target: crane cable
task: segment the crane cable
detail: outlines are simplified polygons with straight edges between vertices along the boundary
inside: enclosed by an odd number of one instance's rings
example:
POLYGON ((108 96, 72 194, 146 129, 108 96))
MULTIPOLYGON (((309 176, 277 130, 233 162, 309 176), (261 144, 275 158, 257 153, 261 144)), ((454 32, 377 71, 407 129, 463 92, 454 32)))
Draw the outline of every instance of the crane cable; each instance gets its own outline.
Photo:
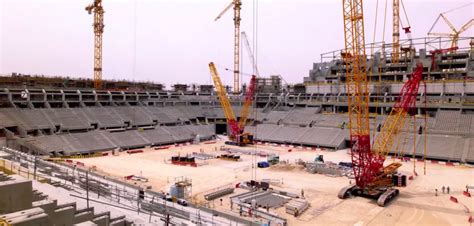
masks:
POLYGON ((387 1, 389 0, 386 0, 385 3, 384 18, 383 28, 382 43, 384 46, 385 42, 385 35, 386 27, 387 11, 388 3, 387 1))
POLYGON ((463 5, 460 6, 444 12, 440 14, 442 14, 448 13, 462 8, 463 8, 468 6, 474 4, 474 2, 473 2, 463 5))
MULTIPOLYGON (((400 0, 402 7, 403 13, 404 11, 405 18, 407 22, 408 27, 411 27, 407 13, 406 9, 405 8, 403 0, 400 0)), ((403 27, 403 22, 401 19, 400 21, 402 25, 403 28, 404 26, 403 27)))
MULTIPOLYGON (((252 27, 253 31, 253 35, 252 39, 253 43, 253 50, 254 64, 256 65, 252 65, 253 70, 253 74, 257 73, 255 69, 258 64, 257 52, 258 44, 257 46, 258 40, 258 0, 253 0, 253 8, 252 6, 253 14, 253 22, 252 27)), ((253 167, 252 178, 257 181, 257 159, 256 155, 257 151, 257 147, 254 143, 254 153, 252 159, 252 169, 253 167)), ((253 107, 254 119, 254 121, 257 117, 256 101, 254 101, 255 106, 253 107)), ((255 126, 255 138, 257 134, 257 126, 255 126)))
MULTIPOLYGON (((371 46, 371 53, 372 63, 370 67, 369 82, 369 84, 372 84, 373 74, 375 64, 374 49, 375 42, 377 31, 378 11, 379 0, 377 0, 376 3, 375 17, 374 24, 373 34, 373 38, 371 46)), ((379 105, 378 97, 376 97, 375 102, 375 116, 373 122, 374 120, 374 128, 372 133, 372 137, 375 137, 376 133, 377 125, 377 116, 379 105)), ((375 143, 375 138, 374 140, 373 138, 372 145, 374 141, 375 143)), ((377 91, 376 94, 377 95, 378 95, 377 91)))
POLYGON ((426 161, 427 143, 427 137, 428 121, 427 116, 428 118, 427 105, 427 86, 425 81, 423 81, 424 87, 424 105, 425 109, 424 120, 424 148, 423 157, 424 171, 424 175, 426 175, 426 161))
POLYGON ((133 58, 132 73, 134 78, 136 78, 136 59, 137 39, 137 0, 134 0, 134 16, 133 20, 134 24, 133 31, 134 35, 133 48, 133 58))

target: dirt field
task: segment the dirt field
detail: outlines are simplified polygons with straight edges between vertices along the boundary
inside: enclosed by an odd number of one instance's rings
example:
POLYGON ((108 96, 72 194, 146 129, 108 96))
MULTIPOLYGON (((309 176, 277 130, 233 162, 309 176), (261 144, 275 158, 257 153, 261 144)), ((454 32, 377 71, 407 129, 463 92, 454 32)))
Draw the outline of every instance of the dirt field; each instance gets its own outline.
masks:
MULTIPOLYGON (((290 225, 440 225, 469 225, 468 216, 472 215, 474 204, 473 198, 465 197, 462 192, 467 184, 474 185, 474 169, 466 166, 450 166, 426 163, 426 175, 423 175, 423 162, 416 162, 416 170, 418 175, 408 182, 408 187, 400 188, 401 194, 396 200, 384 208, 377 206, 376 202, 363 198, 338 199, 337 194, 340 188, 349 184, 349 179, 345 177, 330 177, 318 174, 310 174, 297 167, 272 167, 264 169, 257 169, 257 180, 268 179, 280 180, 279 184, 272 186, 278 189, 299 194, 303 188, 307 200, 311 203, 311 207, 297 218, 284 213, 284 208, 273 209, 269 210, 287 219, 290 225), (450 202, 450 195, 441 193, 442 185, 450 186, 452 195, 458 199, 459 203, 450 202), (435 196, 434 191, 437 187, 439 195, 435 196)), ((144 186, 152 185, 153 190, 167 192, 175 177, 185 176, 192 180, 192 194, 202 200, 203 194, 219 187, 232 185, 245 180, 250 180, 252 175, 252 156, 241 155, 242 161, 238 162, 216 159, 202 161, 198 160, 199 167, 181 166, 170 164, 169 159, 175 155, 184 155, 202 151, 209 154, 225 154, 218 149, 224 144, 221 140, 214 144, 204 144, 170 148, 164 150, 142 149, 146 152, 131 155, 124 152, 117 156, 110 156, 83 159, 79 159, 89 167, 95 166, 98 171, 113 177, 122 178, 128 175, 142 175, 150 180, 144 186)), ((287 152, 289 148, 259 145, 255 147, 246 147, 240 149, 263 151, 280 155, 280 160, 287 160, 292 163, 299 159, 306 161, 312 161, 317 154, 323 154, 326 161, 350 161, 350 157, 345 150, 341 151, 307 150, 292 148, 293 152, 287 152)), ((413 162, 406 162, 399 171, 408 175, 413 175, 413 162)), ((223 207, 219 203, 214 204, 215 208, 230 212, 229 199, 224 197, 223 207)), ((257 161, 265 160, 265 157, 257 157, 257 161)), ((242 188, 235 191, 242 192, 242 188)), ((387 163, 394 160, 388 159, 387 163)))

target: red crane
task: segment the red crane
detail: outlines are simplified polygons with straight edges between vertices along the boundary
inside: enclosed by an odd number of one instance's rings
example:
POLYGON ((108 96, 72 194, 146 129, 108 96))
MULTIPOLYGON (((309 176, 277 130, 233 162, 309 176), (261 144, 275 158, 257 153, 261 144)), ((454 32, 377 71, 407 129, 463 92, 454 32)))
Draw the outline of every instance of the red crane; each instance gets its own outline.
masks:
POLYGON ((244 146, 248 144, 253 143, 253 135, 249 133, 244 133, 244 127, 248 117, 253 100, 255 92, 256 82, 256 76, 254 75, 252 76, 247 90, 244 104, 239 122, 237 122, 235 115, 232 108, 228 97, 224 87, 218 74, 215 64, 211 62, 209 63, 209 67, 216 89, 218 96, 226 118, 229 129, 229 137, 230 141, 226 143, 240 146, 244 146))
POLYGON ((401 165, 398 161, 384 167, 385 158, 392 147, 395 139, 403 127, 405 119, 410 109, 415 106, 419 85, 423 75, 423 65, 419 63, 413 73, 403 87, 394 105, 372 147, 370 139, 369 112, 369 96, 367 73, 367 57, 365 53, 363 7, 362 0, 343 0, 345 47, 343 58, 345 62, 349 120, 352 165, 356 184, 345 187, 338 194, 339 198, 343 199, 353 195, 376 199, 379 206, 383 206, 398 195, 399 191, 393 188, 392 176, 401 165))

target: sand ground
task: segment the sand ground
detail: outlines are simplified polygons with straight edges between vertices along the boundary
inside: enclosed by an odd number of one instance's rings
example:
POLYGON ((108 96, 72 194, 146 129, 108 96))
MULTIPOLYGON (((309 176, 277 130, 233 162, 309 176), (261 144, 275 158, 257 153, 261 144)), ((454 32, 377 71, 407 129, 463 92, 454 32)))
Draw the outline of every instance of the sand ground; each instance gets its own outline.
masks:
MULTIPOLYGON (((264 169, 257 169, 256 174, 258 180, 265 179, 280 180, 272 186, 277 189, 300 194, 303 188, 306 199, 311 203, 311 207, 300 216, 296 218, 285 213, 283 207, 269 210, 287 219, 290 225, 442 225, 469 225, 467 217, 473 214, 474 204, 473 198, 465 197, 462 192, 467 184, 474 185, 474 168, 466 166, 450 166, 426 163, 426 175, 424 175, 423 162, 417 162, 415 165, 418 175, 408 182, 408 186, 400 189, 400 196, 393 202, 386 207, 378 207, 375 201, 359 197, 341 200, 336 197, 340 188, 349 184, 349 179, 345 177, 330 177, 318 174, 310 174, 298 167, 272 167, 264 169), (442 185, 451 187, 451 195, 441 193, 442 185), (459 203, 450 202, 450 195, 454 196, 458 199, 459 203), (434 191, 438 187, 439 195, 435 196, 434 191)), ((241 155, 242 161, 237 162, 215 159, 202 161, 198 160, 199 167, 179 166, 168 163, 171 156, 188 154, 203 151, 209 154, 224 154, 219 149, 223 144, 222 140, 214 144, 199 144, 177 147, 173 146, 164 150, 155 150, 151 148, 144 148, 145 153, 129 154, 123 152, 115 156, 108 156, 84 159, 78 160, 85 163, 87 167, 95 167, 97 171, 112 177, 121 178, 128 175, 142 175, 150 180, 142 186, 152 186, 153 190, 167 192, 176 177, 184 176, 192 180, 192 195, 199 200, 203 200, 203 195, 217 188, 225 186, 232 186, 239 182, 252 179, 252 156, 241 155)), ((278 154, 281 160, 288 160, 291 164, 298 160, 311 161, 319 154, 323 154, 326 161, 350 161, 350 157, 346 150, 336 151, 292 149, 289 153, 288 148, 263 145, 258 145, 254 147, 245 147, 240 149, 263 151, 278 154)), ((406 162, 399 171, 408 175, 413 175, 414 162, 406 162)), ((217 209, 230 212, 229 198, 225 198, 222 206, 218 203, 210 203, 217 209)), ((265 160, 265 157, 257 157, 257 161, 265 160)), ((236 189, 236 193, 245 192, 241 189, 236 189)), ((387 159, 386 164, 395 160, 387 159)), ((233 214, 239 214, 234 210, 233 214)))

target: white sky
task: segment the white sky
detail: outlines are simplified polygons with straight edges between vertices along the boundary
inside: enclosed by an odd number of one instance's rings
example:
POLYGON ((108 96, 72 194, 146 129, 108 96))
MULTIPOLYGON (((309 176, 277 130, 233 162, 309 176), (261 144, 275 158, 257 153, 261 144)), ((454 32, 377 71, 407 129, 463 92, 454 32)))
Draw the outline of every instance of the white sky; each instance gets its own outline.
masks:
MULTIPOLYGON (((232 9, 217 22, 212 21, 231 0, 103 0, 105 15, 105 25, 103 51, 103 79, 122 79, 161 82, 168 86, 177 83, 189 83, 211 84, 207 64, 213 60, 217 65, 224 83, 230 85, 232 81, 232 73, 224 70, 225 66, 231 69, 233 61, 233 14, 232 9)), ((93 0, 0 0, 0 73, 7 74, 12 72, 79 77, 92 77, 93 59, 93 40, 92 17, 83 8, 93 0)), ((259 71, 261 75, 280 74, 290 83, 301 82, 311 68, 313 62, 319 62, 321 53, 343 48, 342 0, 258 0, 259 7, 258 54, 259 71)), ((412 29, 413 37, 424 37, 440 13, 469 3, 473 0, 404 0, 412 29)), ((364 4, 366 35, 367 44, 372 41, 376 0, 365 0, 364 4)), ((243 0, 241 30, 246 32, 252 42, 252 0, 243 0)), ((474 4, 447 15, 458 28, 474 16, 474 4)), ((379 0, 379 16, 376 41, 382 41, 383 10, 384 0, 379 0)), ((388 43, 391 39, 391 1, 387 0, 389 4, 385 38, 388 43)), ((243 49, 244 72, 252 73, 245 47, 243 49)), ((440 22, 434 30, 448 33, 448 28, 440 22)), ((462 36, 474 36, 472 28, 462 36)), ((243 82, 247 82, 248 78, 244 76, 243 82)), ((405 38, 402 31, 401 37, 405 38)))

